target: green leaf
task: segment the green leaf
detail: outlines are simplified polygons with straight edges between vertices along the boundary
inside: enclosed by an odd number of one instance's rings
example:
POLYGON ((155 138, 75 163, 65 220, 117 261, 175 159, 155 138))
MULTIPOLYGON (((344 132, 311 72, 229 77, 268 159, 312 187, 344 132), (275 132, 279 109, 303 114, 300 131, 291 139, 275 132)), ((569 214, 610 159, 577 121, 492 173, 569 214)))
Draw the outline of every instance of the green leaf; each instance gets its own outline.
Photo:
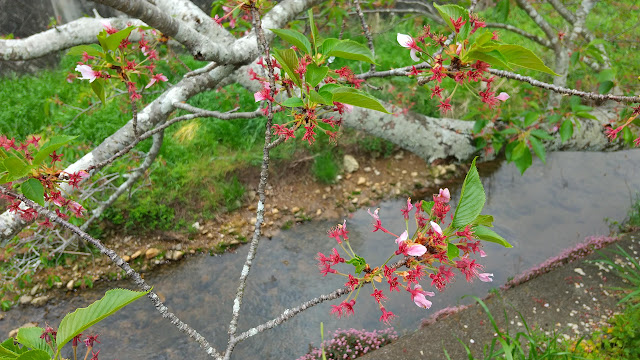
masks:
POLYGON ((33 162, 32 160, 33 165, 39 166, 53 151, 57 150, 61 147, 77 137, 75 136, 59 135, 61 136, 54 136, 44 145, 41 148, 35 156, 33 162))
POLYGON ((529 133, 534 136, 540 139, 549 140, 553 140, 554 138, 546 132, 542 130, 538 129, 534 129, 529 133))
POLYGON ((489 215, 478 215, 471 224, 472 226, 481 225, 491 227, 493 227, 493 223, 494 219, 493 216, 489 215))
POLYGON ((301 51, 307 54, 312 55, 311 44, 307 38, 301 33, 297 31, 288 29, 269 29, 271 31, 284 40, 295 46, 301 51))
POLYGON ((27 175, 29 171, 29 167, 27 163, 26 163, 21 159, 12 155, 3 160, 3 164, 8 172, 8 177, 11 179, 6 181, 14 181, 23 177, 27 175))
POLYGON ((37 349, 35 350, 26 351, 16 358, 16 360, 51 360, 52 356, 47 352, 42 350, 37 349))
POLYGON ((367 94, 365 94, 354 89, 346 87, 342 87, 333 91, 333 101, 338 102, 369 109, 378 111, 389 114, 389 113, 380 102, 379 100, 367 94))
POLYGON ((586 118, 596 120, 598 120, 597 117, 590 113, 585 111, 580 111, 575 113, 575 116, 582 118, 586 118))
POLYGON ((447 5, 439 5, 433 2, 433 5, 438 11, 440 15, 445 22, 450 28, 451 30, 455 30, 455 28, 451 20, 451 19, 456 20, 461 17, 466 22, 460 30, 459 34, 460 38, 459 40, 466 39, 470 30, 469 16, 468 11, 460 6, 451 4, 447 5))
POLYGON ((289 77, 299 87, 301 87, 301 80, 298 74, 293 71, 297 69, 299 61, 298 57, 294 50, 290 49, 285 49, 283 50, 276 50, 273 55, 289 77))
POLYGON ((529 139, 532 148, 536 155, 540 158, 542 162, 546 164, 546 155, 544 146, 540 140, 534 136, 530 136, 529 139))
POLYGON ((16 338, 19 343, 28 348, 42 350, 47 352, 49 356, 49 360, 54 355, 53 351, 44 339, 40 338, 44 331, 44 329, 37 327, 30 327, 28 328, 23 328, 19 329, 18 334, 16 338))
POLYGON ((142 292, 123 289, 113 289, 106 292, 104 297, 85 308, 80 308, 72 313, 66 315, 62 320, 58 329, 57 338, 57 347, 58 351, 75 336, 81 333, 86 329, 116 312, 120 309, 147 294, 148 292, 142 292))
POLYGON ((601 82, 611 81, 612 83, 615 78, 615 71, 612 69, 605 69, 598 73, 598 81, 601 82))
POLYGON ((312 63, 307 66, 307 71, 305 75, 305 79, 311 88, 315 88, 326 76, 328 72, 329 68, 325 66, 318 66, 312 63))
POLYGON ((355 272, 358 274, 362 272, 366 266, 366 260, 360 256, 356 255, 355 257, 345 262, 352 265, 355 267, 355 272))
POLYGON ((86 52, 89 56, 102 57, 105 55, 100 51, 100 47, 94 44, 90 44, 92 45, 82 45, 76 46, 72 48, 68 51, 67 55, 76 56, 81 56, 86 52))
POLYGON ((570 119, 566 119, 561 125, 559 132, 563 143, 572 137, 573 133, 573 124, 570 119))
POLYGON ((475 134, 477 134, 481 132, 487 124, 488 122, 488 120, 484 119, 479 119, 475 121, 474 126, 472 132, 475 134))
POLYGON ((525 155, 525 153, 529 152, 529 150, 525 142, 523 141, 516 141, 517 145, 513 148, 510 161, 514 161, 520 158, 525 155))
POLYGON ((497 48, 504 56, 506 58, 510 65, 514 65, 558 76, 554 71, 547 67, 537 55, 530 50, 518 45, 511 44, 509 45, 501 45, 497 48))
POLYGON ((519 170, 521 174, 522 175, 526 170, 526 169, 532 165, 532 156, 530 151, 528 147, 525 144, 524 148, 524 151, 520 157, 513 160, 516 166, 519 170))
POLYGON ((128 27, 106 37, 105 43, 107 50, 114 51, 118 48, 122 40, 126 39, 135 27, 133 25, 128 27))
POLYGON ((577 63, 580 57, 580 52, 578 51, 574 51, 576 52, 573 52, 570 58, 570 64, 571 66, 575 66, 577 63))
POLYGON ((97 38, 102 48, 105 52, 108 52, 109 51, 108 46, 106 39, 107 39, 107 34, 105 30, 102 30, 97 36, 97 38))
POLYGON ((494 66, 501 66, 506 68, 511 69, 504 55, 497 50, 492 50, 487 52, 476 50, 472 50, 467 53, 464 57, 464 61, 474 60, 478 60, 489 63, 494 66))
POLYGON ((460 252, 459 248, 455 245, 451 243, 448 243, 447 246, 447 257, 450 261, 451 260, 458 257, 460 252))
POLYGON ((536 112, 530 111, 531 112, 527 112, 524 118, 524 127, 529 127, 537 121, 540 115, 540 114, 536 112))
POLYGON ((106 106, 106 97, 104 87, 104 80, 101 78, 99 78, 90 83, 92 89, 95 94, 97 95, 101 102, 103 107, 106 106))
POLYGON ((14 359, 21 353, 20 349, 21 350, 18 346, 14 344, 14 340, 13 338, 9 338, 3 342, 0 346, 0 359, 14 359))
POLYGON ((316 25, 315 22, 313 14, 313 9, 309 9, 307 13, 309 18, 309 23, 311 31, 311 37, 314 48, 314 51, 317 51, 318 43, 319 43, 318 30, 316 25))
POLYGON ((614 82, 612 81, 606 80, 608 81, 601 82, 598 90, 600 94, 605 94, 609 92, 614 86, 614 82))
POLYGON ((480 46, 482 46, 492 39, 493 35, 494 34, 490 31, 486 30, 477 31, 479 35, 480 34, 477 38, 473 43, 473 45, 480 46))
POLYGON ((282 106, 289 107, 302 107, 304 106, 304 102, 300 98, 296 97, 292 97, 285 100, 282 104, 282 106))
POLYGON ((452 221, 451 226, 456 229, 463 228, 477 218, 480 214, 485 203, 486 199, 485 193, 475 164, 477 158, 474 158, 471 167, 466 176, 461 191, 461 196, 452 221))
POLYGON ((475 237, 481 240, 487 241, 499 244, 507 248, 512 248, 512 246, 503 238, 495 232, 487 227, 482 226, 478 226, 473 230, 475 237))
POLYGON ((519 141, 513 141, 509 143, 508 143, 505 148, 505 157, 508 163, 509 162, 513 161, 513 151, 517 146, 519 143, 519 141))
POLYGON ((309 96, 311 101, 318 104, 322 104, 330 106, 333 106, 333 102, 332 99, 333 95, 331 93, 327 92, 323 92, 319 94, 319 93, 313 90, 310 90, 309 96))
POLYGON ((431 214, 431 212, 435 203, 434 201, 428 201, 422 200, 422 210, 430 216, 431 214))
POLYGON ((44 188, 41 183, 41 182, 33 178, 28 179, 28 180, 21 184, 21 190, 25 197, 43 206, 44 206, 44 188))
POLYGON ((633 141, 634 140, 634 136, 632 132, 627 125, 623 130, 622 133, 624 142, 630 145, 633 141))
POLYGON ((363 61, 368 63, 375 64, 373 55, 367 46, 351 40, 327 39, 323 43, 323 53, 327 56, 333 56, 351 60, 363 61))

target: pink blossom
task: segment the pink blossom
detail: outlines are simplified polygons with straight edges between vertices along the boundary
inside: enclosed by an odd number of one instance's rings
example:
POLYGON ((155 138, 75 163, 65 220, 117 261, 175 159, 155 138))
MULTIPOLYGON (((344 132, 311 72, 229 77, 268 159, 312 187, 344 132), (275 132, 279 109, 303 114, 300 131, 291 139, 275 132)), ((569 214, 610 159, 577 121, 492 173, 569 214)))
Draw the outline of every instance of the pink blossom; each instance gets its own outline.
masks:
POLYGON ((406 230, 395 240, 396 244, 398 244, 402 243, 406 241, 408 237, 408 233, 406 230))
POLYGON ((492 282, 493 280, 494 279, 490 278, 494 276, 493 273, 480 273, 477 275, 480 280, 484 282, 492 282))
POLYGON ((451 198, 449 189, 447 188, 443 189, 439 189, 439 193, 434 199, 435 202, 440 202, 447 203, 449 202, 451 198))
POLYGON ((153 75, 150 81, 145 87, 145 89, 149 88, 150 87, 155 83, 159 81, 165 82, 168 81, 168 78, 164 75, 162 73, 158 73, 153 75))
POLYGON ((77 65, 75 69, 76 71, 80 72, 82 76, 81 75, 80 79, 85 80, 89 80, 91 84, 96 78, 97 78, 94 70, 88 65, 77 65))
POLYGON ((418 284, 414 286, 414 290, 409 287, 406 289, 411 293, 412 299, 417 306, 423 308, 427 309, 431 307, 432 302, 426 299, 425 295, 432 296, 436 294, 433 292, 428 292, 423 290, 421 286, 418 284))
POLYGON ((402 47, 411 49, 410 54, 411 59, 416 62, 420 61, 420 57, 419 59, 416 54, 418 52, 422 52, 422 51, 418 46, 414 39, 409 35, 398 33, 397 36, 397 40, 398 42, 402 47))
POLYGON ((505 101, 511 97, 505 92, 501 92, 496 98, 497 99, 504 102, 505 101))
POLYGON ((436 223, 432 221, 431 220, 430 224, 433 230, 440 235, 443 236, 443 233, 440 226, 436 223))
POLYGON ((408 247, 407 254, 411 256, 421 256, 425 254, 427 250, 426 247, 420 244, 411 244, 413 245, 408 245, 408 247))

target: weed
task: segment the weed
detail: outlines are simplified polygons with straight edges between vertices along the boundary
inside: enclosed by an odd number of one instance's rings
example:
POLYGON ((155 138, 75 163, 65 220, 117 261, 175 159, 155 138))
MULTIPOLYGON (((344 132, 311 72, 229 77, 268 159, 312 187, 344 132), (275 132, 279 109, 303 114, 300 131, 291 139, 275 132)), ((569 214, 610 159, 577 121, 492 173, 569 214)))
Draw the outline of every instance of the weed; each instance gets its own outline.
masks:
POLYGON ((334 183, 337 176, 340 170, 339 166, 333 155, 329 152, 325 152, 316 157, 313 164, 312 169, 313 174, 317 180, 323 183, 329 184, 334 183))

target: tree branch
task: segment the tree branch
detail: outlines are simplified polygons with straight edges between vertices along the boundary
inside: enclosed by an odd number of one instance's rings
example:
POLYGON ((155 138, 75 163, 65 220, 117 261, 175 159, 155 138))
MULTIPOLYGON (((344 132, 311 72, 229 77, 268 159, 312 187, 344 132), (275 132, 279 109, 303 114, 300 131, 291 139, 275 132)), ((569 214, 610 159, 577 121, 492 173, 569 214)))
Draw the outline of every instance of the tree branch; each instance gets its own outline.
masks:
MULTIPOLYGON (((131 24, 135 26, 147 25, 140 20, 134 19, 110 18, 105 19, 89 18, 81 18, 66 24, 35 34, 23 39, 0 39, 0 60, 17 61, 34 59, 55 52, 68 49, 74 46, 86 44, 97 43, 97 36, 104 28, 103 21, 108 21, 114 26, 120 28, 124 28, 131 24)), ((134 31, 131 38, 138 36, 134 31)))
POLYGON ((520 8, 524 10, 529 16, 544 32, 551 43, 555 45, 558 41, 556 32, 547 21, 543 18, 527 0, 516 0, 516 2, 520 8))
POLYGON ((504 29, 518 34, 531 40, 536 42, 541 45, 548 48, 553 48, 553 44, 548 40, 537 35, 532 34, 525 31, 517 27, 508 24, 498 23, 486 23, 487 27, 504 29))

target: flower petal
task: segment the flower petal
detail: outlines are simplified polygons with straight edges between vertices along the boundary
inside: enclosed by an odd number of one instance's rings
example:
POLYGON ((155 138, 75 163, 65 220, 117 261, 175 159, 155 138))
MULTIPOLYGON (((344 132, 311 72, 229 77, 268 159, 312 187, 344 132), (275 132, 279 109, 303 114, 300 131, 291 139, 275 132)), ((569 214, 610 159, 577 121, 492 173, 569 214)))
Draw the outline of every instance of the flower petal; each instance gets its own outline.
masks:
POLYGON ((408 232, 406 230, 395 240, 396 244, 398 244, 407 240, 408 236, 408 232))
POLYGON ((411 49, 410 52, 410 56, 411 58, 414 62, 418 62, 422 60, 416 55, 417 51, 415 49, 411 49))
POLYGON ((480 280, 484 282, 491 282, 494 280, 490 277, 492 277, 495 275, 492 273, 480 273, 477 275, 480 280))
POLYGON ((411 43, 413 42, 413 38, 409 35, 398 33, 397 34, 397 41, 402 47, 409 48, 411 47, 411 43))
POLYGON ((408 255, 413 256, 421 256, 425 254, 427 250, 425 246, 419 244, 415 244, 410 246, 408 251, 407 252, 408 255))
POLYGON ((511 97, 505 92, 501 92, 496 98, 501 101, 505 101, 511 97))
POLYGON ((434 231, 440 235, 443 235, 443 233, 440 226, 436 223, 432 221, 431 220, 430 224, 434 231))

